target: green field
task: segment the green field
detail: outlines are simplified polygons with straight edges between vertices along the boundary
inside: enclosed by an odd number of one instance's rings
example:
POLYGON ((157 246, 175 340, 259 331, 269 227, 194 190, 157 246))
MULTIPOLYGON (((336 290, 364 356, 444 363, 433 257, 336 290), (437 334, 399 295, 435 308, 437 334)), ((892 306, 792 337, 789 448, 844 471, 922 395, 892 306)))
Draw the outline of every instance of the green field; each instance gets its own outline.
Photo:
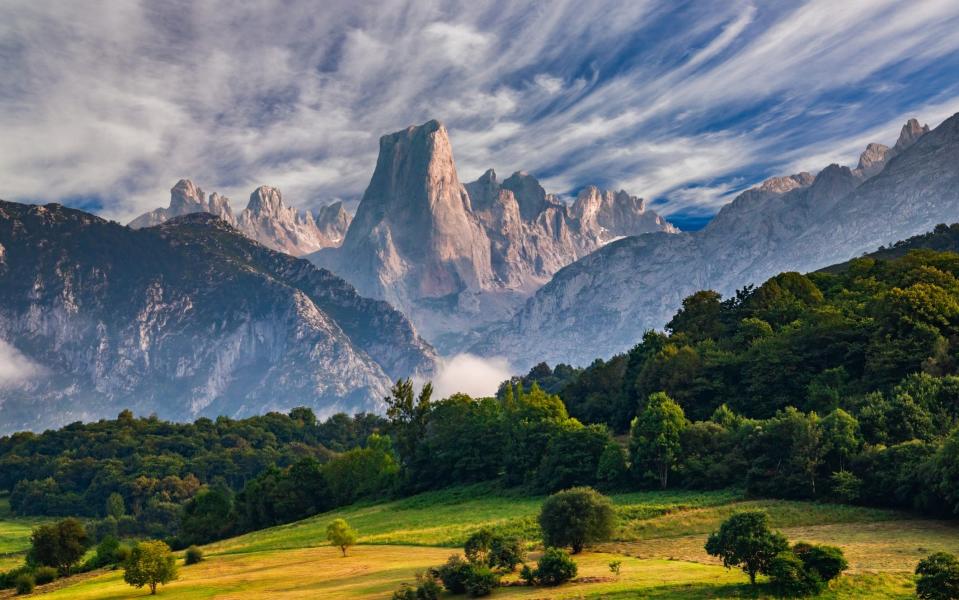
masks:
POLYGON ((51 519, 45 518, 32 518, 14 517, 11 513, 8 497, 0 494, 0 572, 20 565, 23 561, 25 553, 30 544, 29 540, 32 529, 37 525, 51 519))
MULTIPOLYGON (((578 580, 556 588, 502 587, 492 597, 511 598, 762 598, 741 572, 727 570, 702 551, 705 534, 735 510, 758 507, 769 512, 773 526, 782 530, 792 539, 835 544, 844 548, 852 568, 822 598, 909 598, 913 596, 912 570, 918 558, 936 550, 959 552, 959 527, 950 522, 923 520, 901 513, 837 505, 779 501, 744 500, 737 491, 716 492, 648 492, 614 495, 621 522, 615 540, 577 557, 580 569, 578 580), (606 564, 615 558, 623 559, 622 575, 614 578, 606 564)), ((181 569, 181 580, 162 588, 159 595, 176 598, 387 598, 402 582, 412 582, 415 571, 442 563, 471 532, 485 526, 522 533, 532 539, 538 534, 535 519, 542 497, 519 496, 486 486, 469 486, 390 502, 357 505, 294 523, 245 535, 206 546, 207 561, 181 569), (325 543, 325 524, 338 516, 346 519, 361 532, 359 543, 345 559, 325 543)), ((149 593, 124 585, 119 572, 106 572, 75 579, 73 584, 50 591, 46 598, 100 599, 142 597, 149 593)))

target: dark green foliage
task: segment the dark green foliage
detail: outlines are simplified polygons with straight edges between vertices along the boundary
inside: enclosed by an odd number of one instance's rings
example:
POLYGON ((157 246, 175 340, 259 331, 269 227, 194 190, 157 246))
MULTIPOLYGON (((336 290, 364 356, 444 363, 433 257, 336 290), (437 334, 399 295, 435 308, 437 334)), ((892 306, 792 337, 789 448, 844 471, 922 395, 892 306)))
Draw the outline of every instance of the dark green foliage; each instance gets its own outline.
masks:
POLYGON ((754 458, 747 474, 747 489, 754 494, 796 498, 811 498, 817 495, 817 472, 821 462, 824 449, 821 440, 821 431, 816 413, 804 414, 792 407, 788 408, 766 421, 761 428, 757 428, 747 441, 747 453, 754 458))
POLYGON ((524 564, 520 572, 520 579, 530 586, 535 584, 535 570, 528 565, 524 564))
POLYGON ((544 502, 539 517, 539 523, 542 531, 544 545, 555 547, 571 547, 574 554, 579 553, 586 545, 607 540, 612 535, 615 525, 615 513, 611 502, 608 498, 588 487, 579 487, 555 493, 544 502))
POLYGON ((788 550, 788 542, 782 534, 770 530, 768 526, 768 515, 760 511, 749 511, 736 514, 723 522, 718 532, 711 533, 704 547, 709 555, 720 557, 727 568, 738 566, 749 576, 751 583, 755 584, 757 574, 767 574, 772 559, 781 552, 788 550))
POLYGON ((488 567, 483 565, 471 564, 468 569, 465 585, 467 595, 471 597, 480 597, 490 595, 499 584, 500 578, 498 574, 488 567))
POLYGON ((630 431, 630 448, 634 473, 641 478, 652 476, 664 490, 667 486, 669 476, 679 459, 681 448, 681 436, 688 423, 681 407, 665 393, 659 392, 649 396, 644 407, 636 418, 632 421, 630 431))
POLYGON ((537 487, 545 493, 576 486, 596 484, 596 477, 601 457, 610 440, 609 434, 604 426, 600 425, 583 426, 574 420, 570 420, 567 426, 556 431, 550 438, 541 461, 537 469, 537 487))
POLYGON ((467 580, 471 571, 471 564, 459 555, 451 555, 445 564, 437 568, 437 575, 447 590, 454 594, 458 594, 465 593, 467 580))
POLYGON ((919 562, 915 572, 917 576, 916 587, 916 595, 923 600, 954 600, 959 597, 959 560, 954 555, 942 552, 931 555, 919 562))
POLYGON ((546 586, 553 586, 562 584, 576 577, 578 570, 576 563, 563 548, 547 547, 538 561, 536 569, 532 574, 535 581, 546 586))
POLYGON ((74 518, 68 518, 53 524, 39 526, 33 530, 31 537, 31 546, 27 559, 29 564, 55 567, 63 574, 68 573, 71 567, 78 563, 85 553, 87 548, 88 538, 87 533, 80 521, 74 518))
POLYGON ((599 459, 596 472, 597 485, 603 489, 608 490, 620 489, 626 485, 628 480, 628 471, 626 451, 621 445, 612 440, 608 440, 599 459))
POLYGON ((233 513, 233 500, 229 490, 217 487, 203 491, 187 502, 183 508, 180 527, 180 541, 185 544, 204 544, 227 536, 233 529, 232 517, 233 513))
POLYGON ((192 545, 186 549, 185 554, 185 565, 191 565, 196 564, 204 560, 203 552, 198 546, 192 545))
POLYGON ((525 554, 519 539, 501 535, 484 528, 471 535, 464 544, 464 554, 470 562, 509 572, 513 571, 517 565, 523 561, 525 554))
POLYGON ((88 561, 89 568, 98 568, 117 564, 122 561, 119 556, 119 551, 121 547, 119 540, 114 536, 111 535, 103 538, 96 547, 95 555, 88 561))
POLYGON ((17 595, 24 595, 32 593, 36 584, 33 576, 27 573, 22 573, 15 578, 15 588, 17 595))
POLYGON ((43 585, 55 581, 58 576, 58 570, 52 567, 42 566, 34 570, 33 576, 36 584, 39 585, 43 585))
POLYGON ((22 574, 32 574, 32 568, 28 565, 22 565, 7 571, 0 571, 0 590, 5 589, 11 589, 15 587, 16 579, 22 574))
POLYGON ((801 559, 806 570, 816 575, 819 580, 827 583, 838 577, 842 572, 848 568, 848 564, 840 548, 826 545, 814 545, 798 541, 792 548, 792 552, 801 559))
POLYGON ((794 553, 788 550, 779 553, 770 560, 767 569, 771 582, 771 586, 777 595, 781 597, 802 597, 814 595, 822 591, 825 585, 816 573, 805 568, 803 561, 794 553))
POLYGON ((413 586, 404 583, 393 595, 393 600, 438 600, 442 592, 442 586, 436 581, 436 576, 433 571, 429 570, 425 572, 418 572, 416 575, 417 584, 413 586))

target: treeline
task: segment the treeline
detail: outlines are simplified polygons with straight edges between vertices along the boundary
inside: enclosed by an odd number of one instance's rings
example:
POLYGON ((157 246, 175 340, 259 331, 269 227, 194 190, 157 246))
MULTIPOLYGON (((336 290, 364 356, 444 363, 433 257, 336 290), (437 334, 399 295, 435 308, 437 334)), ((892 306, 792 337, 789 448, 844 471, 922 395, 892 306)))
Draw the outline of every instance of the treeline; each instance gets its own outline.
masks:
POLYGON ((336 415, 320 423, 309 409, 299 408, 287 414, 273 413, 241 420, 220 417, 215 420, 204 418, 185 424, 162 421, 154 417, 135 418, 130 411, 123 411, 116 420, 71 424, 61 429, 38 434, 24 432, 0 438, 0 489, 10 490, 10 505, 15 514, 28 515, 111 517, 117 522, 107 525, 123 534, 170 535, 171 524, 178 523, 182 506, 204 492, 214 489, 227 496, 238 493, 259 476, 306 460, 324 464, 339 453, 363 445, 370 435, 384 429, 387 421, 373 414, 336 415))

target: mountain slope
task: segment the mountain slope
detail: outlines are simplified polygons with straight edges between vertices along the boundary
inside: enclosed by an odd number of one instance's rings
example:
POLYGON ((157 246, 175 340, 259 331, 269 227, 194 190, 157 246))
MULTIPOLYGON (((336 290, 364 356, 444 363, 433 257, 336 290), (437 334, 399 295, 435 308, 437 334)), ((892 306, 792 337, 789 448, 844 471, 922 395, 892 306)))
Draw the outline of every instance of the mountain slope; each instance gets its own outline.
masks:
POLYGON ((159 208, 140 216, 130 222, 129 226, 136 229, 155 226, 177 217, 198 212, 206 212, 217 216, 251 239, 255 240, 269 248, 296 256, 307 254, 323 248, 336 246, 341 243, 351 218, 339 201, 320 209, 315 217, 308 211, 302 213, 294 208, 286 206, 278 189, 263 185, 252 192, 247 208, 234 216, 229 199, 214 192, 207 198, 204 192, 190 180, 180 180, 171 190, 171 200, 168 208, 159 208))
POLYGON ((319 250, 309 259, 345 277, 366 295, 387 300, 408 314, 428 339, 444 347, 462 343, 462 336, 484 322, 508 316, 519 304, 561 268, 617 237, 653 231, 677 231, 639 199, 624 192, 601 191, 594 187, 586 188, 571 207, 545 191, 534 177, 519 171, 501 182, 491 169, 474 182, 463 184, 459 180, 447 131, 437 120, 381 137, 377 165, 341 247, 319 250))
POLYGON ((885 244, 933 229, 938 222, 959 220, 959 115, 955 115, 928 134, 914 119, 905 125, 892 157, 885 161, 879 173, 867 179, 862 170, 830 165, 814 178, 806 174, 773 179, 736 197, 702 232, 674 235, 652 234, 624 239, 609 245, 557 272, 509 321, 490 327, 472 351, 488 355, 506 354, 521 371, 541 361, 585 364, 597 356, 609 356, 636 344, 645 330, 662 327, 687 295, 701 289, 713 289, 727 295, 748 284, 757 283, 780 271, 809 271, 847 259, 885 244))
POLYGON ((152 228, 133 230, 60 205, 34 206, 3 202, 0 206, 0 336, 44 369, 40 376, 0 389, 0 421, 4 430, 40 427, 112 415, 125 408, 175 419, 221 415, 244 415, 307 404, 319 414, 375 408, 394 378, 431 371, 434 351, 418 337, 408 321, 385 303, 361 297, 342 279, 307 262, 268 249, 247 239, 225 222, 204 212, 186 215, 152 228))

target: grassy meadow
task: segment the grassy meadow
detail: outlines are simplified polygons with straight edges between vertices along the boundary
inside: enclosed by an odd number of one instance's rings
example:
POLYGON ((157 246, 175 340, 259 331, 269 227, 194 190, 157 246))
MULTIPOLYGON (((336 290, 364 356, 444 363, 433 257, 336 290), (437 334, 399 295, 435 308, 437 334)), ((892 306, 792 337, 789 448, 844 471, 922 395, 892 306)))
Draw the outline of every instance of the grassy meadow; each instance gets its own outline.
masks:
MULTIPOLYGON (((951 522, 924 520, 893 511, 837 505, 769 500, 747 500, 738 492, 643 492, 613 495, 621 521, 614 540, 577 556, 579 575, 575 581, 555 588, 533 588, 510 584, 497 590, 492 597, 521 599, 570 598, 622 599, 631 598, 762 598, 740 571, 725 569, 703 551, 705 535, 736 510, 761 508, 769 513, 773 525, 792 539, 842 546, 851 567, 821 598, 913 598, 912 570, 919 558, 939 549, 959 553, 959 526, 951 522), (621 575, 610 574, 608 562, 623 560, 621 575)), ((180 580, 160 588, 160 597, 195 599, 290 598, 388 598, 402 582, 414 582, 414 572, 442 563, 474 531, 484 526, 517 533, 534 540, 538 535, 536 516, 543 498, 504 492, 490 486, 478 485, 427 493, 398 501, 359 504, 294 523, 247 534, 204 547, 207 559, 200 564, 181 568, 180 580), (331 519, 344 517, 361 533, 357 544, 345 558, 325 543, 325 526, 331 519)), ((58 582, 37 590, 49 599, 101 600, 149 596, 147 589, 136 590, 123 583, 121 571, 104 571, 58 582)), ((1 530, 22 532, 4 538, 5 547, 23 550, 30 526, 5 515, 1 530)), ((529 558, 539 555, 534 547, 529 558)), ((517 582, 516 574, 505 581, 517 582)))
POLYGON ((0 495, 0 571, 8 570, 22 564, 24 556, 30 545, 30 533, 36 525, 52 520, 45 517, 35 518, 15 517, 11 514, 9 500, 6 495, 0 495))

